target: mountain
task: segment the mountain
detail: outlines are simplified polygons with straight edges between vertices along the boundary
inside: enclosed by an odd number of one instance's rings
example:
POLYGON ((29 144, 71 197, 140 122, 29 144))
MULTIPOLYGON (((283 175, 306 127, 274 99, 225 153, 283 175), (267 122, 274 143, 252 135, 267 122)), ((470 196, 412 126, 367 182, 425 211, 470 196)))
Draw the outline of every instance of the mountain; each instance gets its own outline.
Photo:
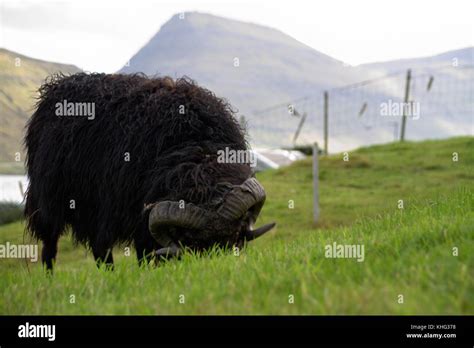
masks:
POLYGON ((325 88, 343 85, 363 79, 362 69, 350 67, 335 59, 313 49, 303 44, 278 30, 262 26, 195 12, 187 12, 181 20, 180 15, 176 15, 163 25, 150 41, 131 58, 128 65, 119 70, 124 73, 143 72, 149 75, 169 75, 173 77, 188 76, 196 80, 199 84, 212 90, 219 96, 227 98, 240 113, 251 118, 253 112, 273 104, 310 94, 325 88))
POLYGON ((56 72, 62 72, 66 74, 70 74, 80 71, 80 69, 72 65, 59 64, 31 58, 2 48, 0 48, 0 141, 0 162, 15 162, 15 152, 20 152, 24 160, 22 142, 24 126, 27 120, 32 113, 38 88, 47 76, 56 72))
MULTIPOLYGON (((420 104, 420 118, 407 121, 407 139, 416 140, 474 133, 473 62, 473 47, 443 53, 434 56, 373 63, 352 67, 307 46, 276 29, 195 12, 186 12, 183 17, 175 14, 119 72, 126 73, 143 72, 149 75, 189 76, 221 97, 225 97, 238 111, 238 115, 244 115, 249 125, 251 143, 255 146, 290 146, 301 119, 288 114, 287 102, 298 99, 292 102, 300 114, 306 113, 307 117, 298 139, 299 144, 317 141, 322 145, 323 115, 323 90, 329 89, 329 151, 344 151, 359 146, 390 141, 397 137, 400 127, 400 118, 381 117, 380 106, 389 100, 399 102, 403 100, 405 83, 405 70, 411 68, 413 73, 409 99, 420 104), (336 88, 356 83, 353 87, 336 88), (276 108, 267 108, 278 103, 276 108)), ((78 67, 34 59, 0 48, 0 172, 4 172, 5 164, 14 162, 15 152, 21 152, 24 126, 33 109, 37 90, 46 76, 59 71, 68 74, 80 71, 78 67), (17 58, 21 60, 21 66, 16 67, 17 58)))
POLYGON ((254 146, 291 146, 301 118, 293 117, 288 113, 287 102, 294 100, 294 106, 300 114, 307 113, 307 117, 298 139, 300 143, 322 142, 323 91, 329 89, 329 125, 330 151, 341 151, 363 145, 390 141, 399 136, 400 118, 380 117, 380 105, 388 100, 403 102, 406 69, 412 68, 413 72, 410 100, 419 101, 422 107, 420 119, 409 123, 407 127, 407 139, 439 138, 461 134, 468 134, 472 124, 472 111, 473 99, 469 89, 473 79, 473 70, 452 69, 452 63, 462 66, 472 64, 473 47, 444 53, 437 56, 368 64, 352 67, 307 46, 276 29, 195 12, 187 12, 183 16, 175 15, 142 47, 119 72, 125 73, 142 72, 148 75, 168 75, 175 77, 186 75, 228 100, 248 122, 250 133, 250 140, 254 146), (341 90, 334 88, 372 79, 376 81, 341 90), (426 94, 426 87, 431 75, 435 76, 433 88, 426 94), (388 79, 383 76, 396 74, 388 79))

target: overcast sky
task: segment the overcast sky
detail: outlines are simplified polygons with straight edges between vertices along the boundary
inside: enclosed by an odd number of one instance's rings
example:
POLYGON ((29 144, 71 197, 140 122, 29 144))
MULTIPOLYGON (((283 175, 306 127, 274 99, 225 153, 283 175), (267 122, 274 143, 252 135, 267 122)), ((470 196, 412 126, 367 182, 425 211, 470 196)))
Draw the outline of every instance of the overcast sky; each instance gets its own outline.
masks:
POLYGON ((199 11, 276 28, 317 50, 353 65, 370 62, 431 55, 454 49, 474 46, 474 22, 472 18, 474 11, 474 0, 332 0, 328 1, 304 0, 247 0, 213 1, 191 0, 184 1, 142 0, 65 0, 47 1, 0 0, 0 46, 33 57, 51 61, 74 64, 88 71, 113 72, 121 68, 159 29, 173 14, 189 11, 199 11))

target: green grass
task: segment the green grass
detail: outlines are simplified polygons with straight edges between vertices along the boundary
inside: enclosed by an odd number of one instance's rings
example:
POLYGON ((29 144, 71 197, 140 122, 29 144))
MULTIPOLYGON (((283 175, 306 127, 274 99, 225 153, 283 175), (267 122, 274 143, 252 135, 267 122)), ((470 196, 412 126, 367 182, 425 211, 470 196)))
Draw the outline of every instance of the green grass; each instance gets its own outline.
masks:
MULTIPOLYGON (((0 314, 474 314, 474 191, 472 187, 474 138, 455 138, 450 140, 386 145, 362 149, 350 154, 350 162, 344 162, 339 154, 321 160, 321 221, 315 225, 311 221, 311 161, 302 161, 290 167, 259 175, 269 194, 261 222, 274 219, 279 223, 276 231, 252 243, 236 257, 232 252, 216 250, 201 256, 186 254, 181 261, 170 261, 158 267, 137 267, 134 256, 124 256, 121 249, 115 250, 116 266, 114 273, 96 269, 91 257, 82 247, 76 248, 66 237, 61 241, 56 270, 52 278, 45 276, 39 264, 28 263, 24 260, 2 259, 0 271, 0 314), (365 260, 325 258, 325 245, 340 244, 360 244, 365 246, 365 260), (459 152, 459 162, 451 162, 452 152, 459 152), (404 209, 397 209, 397 199, 404 199, 404 209), (296 203, 294 209, 287 208, 290 198, 296 203), (398 303, 398 295, 404 295, 404 304, 398 303), (453 248, 459 248, 459 256, 453 256, 453 248), (179 303, 180 295, 185 295, 185 304, 179 303), (70 304, 70 295, 75 295, 75 304, 70 304), (294 295, 294 304, 289 303, 289 295, 294 295)), ((19 222, 0 227, 0 243, 23 243, 23 224, 19 222)))
POLYGON ((312 221, 312 159, 303 160, 281 170, 264 172, 259 177, 266 189, 268 198, 263 214, 265 220, 278 220, 281 238, 290 238, 302 228, 310 229, 315 227, 330 228, 351 224, 361 217, 372 217, 397 209, 398 201, 403 199, 404 207, 408 208, 414 199, 428 202, 441 194, 445 194, 460 186, 472 186, 474 179, 474 137, 459 137, 440 141, 408 142, 373 146, 359 149, 349 154, 349 162, 344 162, 342 154, 320 158, 320 195, 321 215, 318 224, 314 225, 312 221), (457 163, 452 160, 454 151, 459 155, 457 163), (290 199, 294 201, 294 209, 288 209, 290 199))

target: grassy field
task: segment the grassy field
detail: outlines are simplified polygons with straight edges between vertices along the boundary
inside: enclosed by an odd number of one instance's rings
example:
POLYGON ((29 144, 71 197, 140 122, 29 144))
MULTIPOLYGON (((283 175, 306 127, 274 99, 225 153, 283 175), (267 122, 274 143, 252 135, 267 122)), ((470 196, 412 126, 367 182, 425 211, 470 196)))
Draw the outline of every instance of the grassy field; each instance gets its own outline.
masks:
MULTIPOLYGON (((320 159, 321 217, 317 224, 312 223, 311 161, 305 160, 284 169, 262 173, 259 177, 268 192, 261 223, 276 220, 279 225, 274 232, 252 243, 237 256, 230 251, 215 250, 206 255, 186 254, 182 261, 170 261, 157 268, 151 266, 138 268, 133 255, 125 257, 123 248, 115 250, 116 266, 114 273, 96 269, 90 253, 81 247, 74 247, 67 237, 61 241, 54 278, 45 277, 40 265, 28 263, 24 260, 0 259, 0 314, 474 314, 474 173, 474 138, 465 137, 439 141, 383 145, 360 149, 349 154, 349 162, 344 162, 341 154, 320 159), (363 262, 348 258, 325 258, 325 246, 335 243, 364 245, 365 255, 363 262), (458 153, 458 161, 453 161, 453 152, 458 153), (399 200, 403 200, 403 209, 399 209, 399 200)), ((23 224, 19 222, 0 227, 0 243, 30 243, 29 238, 23 235, 23 224)))

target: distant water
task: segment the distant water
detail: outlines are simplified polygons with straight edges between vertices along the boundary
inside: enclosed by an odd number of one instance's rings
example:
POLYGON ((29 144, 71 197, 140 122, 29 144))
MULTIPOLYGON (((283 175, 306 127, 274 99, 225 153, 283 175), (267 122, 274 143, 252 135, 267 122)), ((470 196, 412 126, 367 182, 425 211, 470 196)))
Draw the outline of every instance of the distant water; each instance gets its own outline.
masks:
POLYGON ((0 201, 10 201, 18 203, 22 202, 23 198, 22 194, 21 194, 19 182, 22 182, 23 190, 26 191, 28 183, 28 178, 24 175, 6 175, 0 174, 0 201))

